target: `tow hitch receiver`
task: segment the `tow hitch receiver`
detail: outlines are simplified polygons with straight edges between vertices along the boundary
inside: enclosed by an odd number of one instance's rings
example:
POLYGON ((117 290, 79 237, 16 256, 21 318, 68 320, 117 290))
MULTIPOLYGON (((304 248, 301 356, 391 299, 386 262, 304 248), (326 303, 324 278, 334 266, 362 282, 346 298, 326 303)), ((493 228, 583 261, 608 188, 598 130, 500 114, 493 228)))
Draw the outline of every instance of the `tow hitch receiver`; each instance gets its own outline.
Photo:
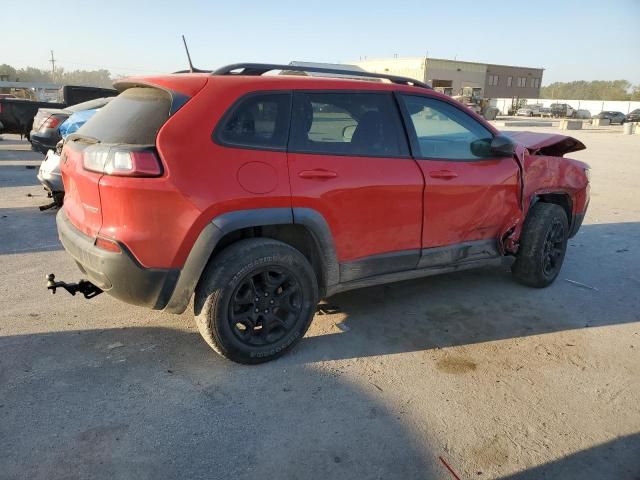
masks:
POLYGON ((56 282, 54 273, 47 275, 47 289, 51 290, 54 295, 57 288, 62 288, 74 296, 79 292, 83 294, 86 299, 90 299, 104 292, 103 290, 86 280, 81 280, 77 283, 68 283, 61 281, 56 282))

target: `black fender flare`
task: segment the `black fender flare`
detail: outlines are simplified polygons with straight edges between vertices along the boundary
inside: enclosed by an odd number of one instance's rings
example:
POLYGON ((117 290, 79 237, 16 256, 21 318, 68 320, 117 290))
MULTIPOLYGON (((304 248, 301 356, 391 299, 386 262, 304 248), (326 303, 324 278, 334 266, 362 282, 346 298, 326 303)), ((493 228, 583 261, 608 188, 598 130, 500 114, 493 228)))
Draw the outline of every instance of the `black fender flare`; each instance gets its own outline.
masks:
POLYGON ((250 227, 268 226, 290 224, 298 224, 307 228, 311 233, 316 243, 317 250, 319 254, 325 287, 339 283, 339 268, 333 238, 329 227, 323 216, 315 210, 307 208, 264 208, 229 212, 216 217, 206 224, 194 243, 181 271, 175 287, 163 311, 179 314, 185 311, 194 292, 198 282, 218 242, 226 235, 237 230, 250 227))

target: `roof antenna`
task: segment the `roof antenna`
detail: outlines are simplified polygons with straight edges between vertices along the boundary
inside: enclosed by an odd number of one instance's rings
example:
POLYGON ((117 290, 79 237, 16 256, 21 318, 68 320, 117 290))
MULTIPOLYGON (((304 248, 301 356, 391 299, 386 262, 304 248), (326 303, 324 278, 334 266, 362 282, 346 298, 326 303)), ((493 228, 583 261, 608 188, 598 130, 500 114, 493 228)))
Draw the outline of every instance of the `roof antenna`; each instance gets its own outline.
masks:
POLYGON ((193 73, 194 73, 194 69, 195 70, 193 66, 188 48, 185 37, 183 34, 182 37, 183 42, 186 52, 188 60, 190 72, 193 73))

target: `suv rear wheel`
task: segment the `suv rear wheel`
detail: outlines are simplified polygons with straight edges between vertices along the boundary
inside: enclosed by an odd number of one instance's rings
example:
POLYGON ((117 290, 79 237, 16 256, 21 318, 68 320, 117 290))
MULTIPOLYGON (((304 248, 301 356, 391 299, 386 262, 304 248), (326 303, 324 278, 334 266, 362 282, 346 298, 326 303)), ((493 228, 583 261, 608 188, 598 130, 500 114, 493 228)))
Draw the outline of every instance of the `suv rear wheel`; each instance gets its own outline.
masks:
POLYGON ((256 238, 238 241, 224 250, 209 263, 197 288, 195 298, 196 321, 201 335, 216 352, 236 362, 248 364, 262 363, 277 358, 295 345, 305 334, 313 318, 318 300, 318 289, 316 276, 308 260, 296 249, 284 243, 272 239, 256 238))
POLYGON ((569 228, 566 214, 562 207, 552 204, 539 202, 532 206, 526 219, 521 237, 521 243, 516 259, 512 267, 512 272, 518 281, 529 286, 540 288, 550 285, 558 275, 563 262, 567 246, 569 228))

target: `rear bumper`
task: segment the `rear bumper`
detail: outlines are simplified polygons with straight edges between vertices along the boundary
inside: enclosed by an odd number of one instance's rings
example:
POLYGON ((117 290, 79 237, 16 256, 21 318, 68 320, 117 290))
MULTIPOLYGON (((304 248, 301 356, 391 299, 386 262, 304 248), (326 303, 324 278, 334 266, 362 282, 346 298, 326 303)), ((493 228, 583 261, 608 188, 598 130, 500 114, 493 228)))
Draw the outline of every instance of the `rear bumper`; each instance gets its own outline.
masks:
POLYGON ((54 137, 43 135, 38 134, 37 131, 32 130, 30 133, 30 138, 31 146, 32 150, 45 154, 47 153, 49 149, 55 150, 57 142, 61 139, 58 137, 54 137))
POLYGON ((45 159, 40 166, 37 177, 41 184, 51 193, 64 192, 64 187, 59 167, 59 156, 49 150, 45 159))
POLYGON ((112 296, 127 303, 155 309, 164 309, 175 288, 180 273, 179 269, 156 269, 142 267, 124 245, 120 244, 123 253, 108 252, 95 246, 95 239, 84 235, 73 226, 67 217, 65 212, 62 208, 57 215, 56 220, 59 237, 64 248, 75 260, 82 272, 86 275, 88 280, 112 296))

